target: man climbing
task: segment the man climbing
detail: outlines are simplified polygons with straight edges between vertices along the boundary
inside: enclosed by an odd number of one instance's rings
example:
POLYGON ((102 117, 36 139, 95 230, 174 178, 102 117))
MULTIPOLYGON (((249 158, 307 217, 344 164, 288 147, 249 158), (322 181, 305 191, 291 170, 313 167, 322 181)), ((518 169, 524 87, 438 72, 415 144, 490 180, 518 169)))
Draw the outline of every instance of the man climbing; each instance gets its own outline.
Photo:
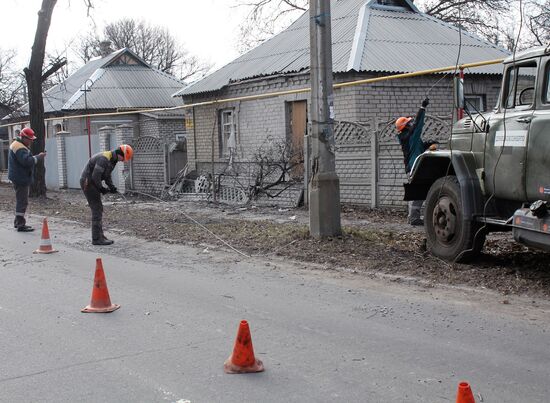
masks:
POLYGON ((8 178, 13 184, 16 197, 16 201, 14 225, 18 232, 29 232, 35 230, 30 226, 26 225, 25 215, 28 204, 29 189, 33 181, 34 166, 40 161, 44 159, 46 153, 42 152, 35 156, 32 155, 30 149, 36 137, 34 131, 30 128, 24 128, 14 140, 9 147, 8 164, 8 178))
POLYGON ((131 146, 124 144, 112 151, 101 152, 92 156, 87 163, 81 175, 80 181, 80 185, 88 202, 92 215, 92 245, 111 245, 114 241, 107 239, 104 234, 102 224, 103 205, 101 199, 101 194, 112 193, 117 193, 117 189, 112 182, 111 174, 115 167, 118 161, 128 162, 133 157, 133 150, 131 146), (103 186, 103 180, 107 187, 103 186))
MULTIPOLYGON (((409 117, 401 117, 397 119, 395 123, 398 134, 397 136, 403 152, 405 169, 408 176, 411 171, 415 161, 418 156, 428 149, 432 150, 436 150, 436 142, 424 142, 421 137, 424 124, 425 114, 426 107, 429 105, 429 99, 425 98, 422 102, 421 106, 415 118, 409 117)), ((423 200, 414 200, 409 202, 408 223, 414 226, 424 225, 421 217, 421 211, 423 200)))

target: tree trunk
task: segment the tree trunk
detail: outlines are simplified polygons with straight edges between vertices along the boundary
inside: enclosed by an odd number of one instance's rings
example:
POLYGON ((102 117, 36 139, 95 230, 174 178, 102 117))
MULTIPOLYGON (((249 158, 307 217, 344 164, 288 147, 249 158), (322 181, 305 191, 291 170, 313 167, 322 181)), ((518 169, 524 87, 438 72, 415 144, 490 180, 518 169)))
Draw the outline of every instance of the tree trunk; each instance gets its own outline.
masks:
MULTIPOLYGON (((44 106, 42 92, 42 72, 45 55, 45 50, 47 37, 51 21, 51 17, 57 0, 43 0, 41 8, 38 14, 38 20, 36 32, 29 65, 24 71, 28 88, 29 102, 30 124, 35 133, 37 138, 32 147, 33 155, 45 150, 45 143, 44 106)), ((34 181, 31 186, 30 197, 46 196, 45 171, 44 162, 40 162, 35 166, 34 181)))

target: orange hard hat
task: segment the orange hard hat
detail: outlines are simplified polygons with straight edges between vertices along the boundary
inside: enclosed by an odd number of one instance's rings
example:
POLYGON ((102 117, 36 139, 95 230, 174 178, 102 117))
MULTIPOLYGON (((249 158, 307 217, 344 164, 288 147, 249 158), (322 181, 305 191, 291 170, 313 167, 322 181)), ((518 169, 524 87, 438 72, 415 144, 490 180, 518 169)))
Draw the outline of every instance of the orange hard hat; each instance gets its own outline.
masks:
POLYGON ((129 161, 133 156, 133 150, 131 146, 129 145, 123 144, 119 146, 119 148, 124 158, 124 161, 129 161))
POLYGON ((29 139, 30 140, 34 140, 36 139, 35 132, 30 128, 23 128, 19 134, 20 137, 29 139))
POLYGON ((396 127, 396 128, 399 132, 403 130, 406 126, 412 119, 411 117, 401 117, 397 119, 395 123, 396 127))

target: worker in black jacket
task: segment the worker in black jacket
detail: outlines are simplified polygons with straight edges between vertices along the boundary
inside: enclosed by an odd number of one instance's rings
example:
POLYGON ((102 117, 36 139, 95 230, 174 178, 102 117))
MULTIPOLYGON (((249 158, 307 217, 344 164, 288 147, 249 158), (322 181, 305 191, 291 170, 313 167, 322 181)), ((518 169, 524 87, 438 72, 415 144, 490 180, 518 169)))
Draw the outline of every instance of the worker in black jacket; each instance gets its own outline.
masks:
MULTIPOLYGON (((425 98, 422 103, 420 108, 415 118, 409 117, 401 117, 397 119, 395 123, 398 134, 397 136, 403 152, 405 169, 408 176, 411 172, 415 161, 423 152, 429 149, 436 150, 436 142, 431 141, 427 142, 422 140, 422 132, 424 125, 426 107, 429 105, 429 99, 425 98)), ((421 211, 423 200, 409 201, 409 206, 408 223, 414 226, 419 225, 423 225, 423 221, 421 218, 421 211)))
POLYGON ((117 189, 112 182, 111 174, 115 167, 118 161, 129 161, 133 155, 133 150, 131 146, 123 144, 113 151, 101 152, 92 156, 87 163, 81 175, 80 181, 80 185, 88 202, 92 215, 92 245, 111 245, 114 241, 108 239, 104 236, 102 223, 103 205, 101 199, 101 194, 112 193, 117 193, 117 189), (106 187, 102 184, 105 182, 106 187))

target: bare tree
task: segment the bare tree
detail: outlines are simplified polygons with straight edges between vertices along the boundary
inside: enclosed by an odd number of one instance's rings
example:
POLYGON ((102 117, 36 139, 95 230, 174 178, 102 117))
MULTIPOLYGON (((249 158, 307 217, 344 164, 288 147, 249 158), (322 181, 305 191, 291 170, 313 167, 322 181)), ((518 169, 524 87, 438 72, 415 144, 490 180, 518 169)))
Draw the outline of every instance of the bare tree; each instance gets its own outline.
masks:
MULTIPOLYGON (((205 73, 211 69, 211 65, 200 60, 195 56, 190 55, 188 51, 184 49, 167 29, 149 24, 142 20, 125 18, 106 25, 103 32, 104 40, 111 41, 113 49, 129 48, 151 66, 161 71, 172 74, 185 81, 205 73)), ((81 37, 76 47, 76 51, 81 59, 85 62, 101 54, 100 45, 101 40, 97 34, 91 32, 81 37)))
POLYGON ((24 80, 22 74, 15 69, 14 60, 16 56, 16 52, 13 50, 4 50, 0 49, 0 106, 3 106, 7 110, 13 111, 22 105, 22 92, 24 89, 24 80))
POLYGON ((272 137, 268 137, 252 155, 249 161, 233 162, 228 164, 222 172, 215 177, 216 188, 219 192, 220 187, 227 186, 239 189, 249 201, 255 200, 260 197, 275 198, 292 186, 303 182, 303 150, 287 139, 272 137))
POLYGON ((238 0, 235 5, 237 7, 243 7, 248 9, 246 16, 239 27, 238 52, 244 52, 256 46, 286 28, 295 19, 308 9, 309 0, 258 0, 254 1, 238 0))
MULTIPOLYGON (((44 107, 42 92, 42 84, 47 77, 44 77, 42 71, 44 63, 46 42, 52 15, 57 0, 43 0, 41 7, 38 13, 38 22, 29 65, 24 71, 28 89, 30 121, 32 127, 36 134, 37 139, 32 146, 32 152, 36 154, 45 150, 45 144, 44 107)), ((36 165, 34 180, 30 192, 31 196, 46 196, 45 171, 43 160, 36 165)))
MULTIPOLYGON (((33 144, 32 152, 36 154, 45 150, 45 134, 44 115, 43 92, 43 84, 55 73, 66 64, 66 59, 55 60, 43 72, 44 62, 46 55, 45 49, 52 16, 57 0, 42 0, 41 8, 38 12, 38 20, 29 66, 23 69, 27 85, 28 93, 28 101, 31 126, 35 132, 37 139, 33 144)), ((34 180, 30 190, 30 195, 34 197, 46 195, 45 172, 44 161, 40 161, 37 165, 34 172, 34 180)), ((89 12, 92 5, 91 0, 84 0, 89 12)))
POLYGON ((545 45, 550 44, 550 0, 532 0, 527 3, 526 21, 525 21, 529 34, 529 38, 527 41, 527 45, 533 46, 534 45, 545 45))
POLYGON ((100 45, 101 40, 95 32, 91 31, 84 34, 80 35, 76 41, 73 47, 76 54, 79 58, 81 62, 85 64, 95 57, 100 55, 100 45))

